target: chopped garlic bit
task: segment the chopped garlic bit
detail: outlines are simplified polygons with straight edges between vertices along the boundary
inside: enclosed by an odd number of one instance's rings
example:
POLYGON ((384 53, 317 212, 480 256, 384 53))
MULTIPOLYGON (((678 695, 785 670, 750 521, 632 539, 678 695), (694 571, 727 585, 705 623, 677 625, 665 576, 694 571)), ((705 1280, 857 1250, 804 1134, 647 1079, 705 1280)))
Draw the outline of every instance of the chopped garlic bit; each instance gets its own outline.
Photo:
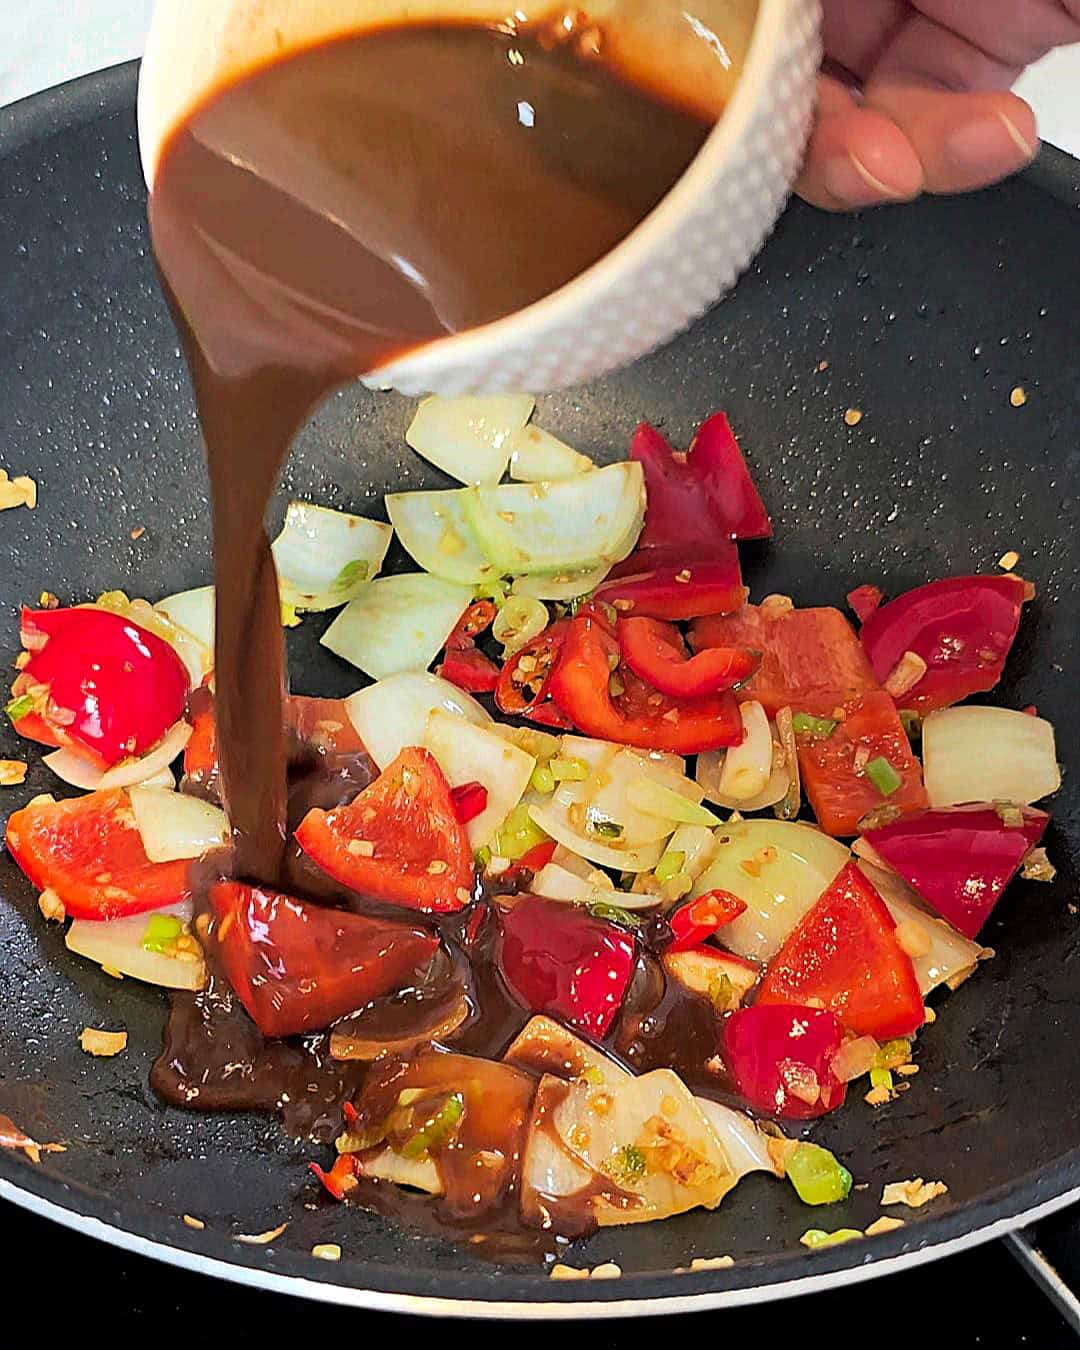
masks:
POLYGON ((1007 572, 1011 572, 1018 564, 1020 559, 1019 553, 1014 550, 1009 550, 1000 557, 997 564, 999 568, 1007 572))
POLYGON ((311 1255, 316 1258, 327 1261, 340 1261, 342 1254, 342 1250, 340 1245, 332 1243, 324 1243, 313 1246, 311 1250, 311 1255))
POLYGON ((1045 848, 1037 847, 1029 851, 1025 859, 1021 872, 1022 879, 1048 883, 1053 881, 1057 874, 1056 869, 1050 861, 1045 848))
POLYGON ((66 917, 66 911, 62 900, 57 892, 51 888, 47 888, 39 895, 38 902, 39 911, 47 921, 63 922, 66 917))
POLYGON ((205 1229, 205 1223, 201 1220, 189 1214, 181 1215, 184 1225, 196 1231, 201 1231, 205 1229))
POLYGON ((550 1268, 549 1277, 554 1280, 576 1280, 589 1278, 589 1270, 577 1268, 561 1263, 556 1263, 550 1268))
POLYGON ((1025 405, 1027 401, 1027 393, 1023 386, 1015 386, 1010 393, 1010 403, 1013 408, 1019 408, 1025 405))
POLYGON ((32 477, 22 475, 10 480, 6 471, 0 468, 0 510, 5 510, 25 506, 29 509, 35 509, 37 502, 37 483, 32 477))
POLYGON ((621 1277, 622 1273, 621 1267, 617 1264, 613 1262, 607 1262, 596 1266, 590 1271, 590 1278, 595 1279, 604 1279, 617 1278, 621 1277))
POLYGON ((125 1051, 128 1041, 128 1033, 124 1031, 111 1032, 85 1026, 80 1036, 80 1046, 84 1052, 96 1057, 111 1057, 125 1051))
POLYGON ((905 1226, 905 1221, 891 1216, 882 1216, 865 1229, 865 1236, 878 1236, 905 1226))
POLYGON ((710 1258, 694 1258, 691 1262, 689 1270, 696 1271, 730 1268, 735 1264, 733 1256, 728 1255, 709 1257, 710 1258))
POLYGON ((921 681, 927 671, 927 664, 923 658, 911 650, 905 652, 884 682, 884 688, 894 699, 902 697, 921 681))
POLYGON ((262 1233, 253 1235, 241 1234, 233 1234, 233 1240, 243 1244, 256 1246, 267 1245, 283 1234, 289 1225, 289 1221, 285 1221, 277 1227, 262 1233))
POLYGON ((0 759, 0 786, 16 786, 25 782, 28 766, 26 762, 18 760, 0 759))
POLYGON ((921 1177, 913 1180, 903 1181, 886 1184, 883 1190, 881 1202, 882 1206, 903 1205, 913 1208, 918 1208, 947 1193, 949 1188, 942 1181, 926 1182, 921 1177))
POLYGON ((853 407, 847 409, 844 414, 844 418, 845 424, 849 427, 855 427, 860 423, 864 415, 862 410, 853 407))
POLYGON ((21 1150, 28 1159, 36 1165, 40 1164, 41 1152, 66 1152, 66 1146, 58 1143, 39 1143, 26 1134, 7 1116, 0 1113, 0 1148, 16 1149, 21 1150))

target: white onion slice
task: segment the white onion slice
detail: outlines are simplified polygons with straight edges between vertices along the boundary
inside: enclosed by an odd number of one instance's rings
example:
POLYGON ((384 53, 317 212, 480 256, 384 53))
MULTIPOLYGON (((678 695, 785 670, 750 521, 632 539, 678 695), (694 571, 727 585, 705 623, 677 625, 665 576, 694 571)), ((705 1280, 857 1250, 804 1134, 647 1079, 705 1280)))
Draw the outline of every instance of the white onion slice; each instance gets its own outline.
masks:
POLYGON ((765 819, 728 823, 717 830, 717 857, 695 882, 691 897, 716 888, 729 891, 746 902, 748 909, 723 929, 724 944, 737 954, 760 962, 772 957, 807 911, 811 908, 850 858, 849 849, 814 827, 805 824, 765 819))
POLYGON ((632 807, 644 814, 669 823, 707 826, 721 823, 718 817, 700 804, 701 788, 685 777, 676 786, 669 786, 643 776, 638 776, 630 781, 627 791, 627 800, 632 807))
POLYGON ((1057 761, 1053 726, 1047 720, 1015 710, 973 705, 945 709, 929 713, 922 725, 923 778, 932 809, 975 802, 1002 801, 1027 806, 1057 791, 1062 779, 1057 761))
POLYGON ((567 811, 568 825, 576 817, 586 818, 613 822, 621 827, 616 848, 633 848, 665 838, 671 834, 675 825, 674 819, 641 810, 630 800, 631 785, 638 779, 688 796, 691 804, 700 799, 700 790, 685 777, 683 758, 671 754, 638 750, 604 741, 568 735, 563 738, 559 759, 580 761, 587 766, 589 776, 583 781, 568 780, 559 784, 554 797, 555 804, 567 811))
POLYGON ((321 611, 342 605, 353 599, 379 573, 393 534, 390 525, 352 514, 299 501, 291 501, 288 506, 283 527, 272 546, 282 602, 302 611, 321 611))
POLYGON ((467 490, 463 508, 481 549, 501 573, 515 575, 540 572, 558 575, 609 566, 627 556, 636 541, 644 519, 645 495, 641 464, 626 460, 593 472, 549 483, 488 486, 467 490))
POLYGON ((526 425, 536 403, 530 395, 493 395, 444 398, 433 396, 422 400, 406 433, 406 442, 428 461, 462 483, 469 484, 498 483, 504 472, 512 452, 512 437, 526 425))
POLYGON ((918 925, 929 939, 929 949, 924 955, 911 958, 923 997, 939 985, 945 983, 955 988, 974 971, 978 962, 990 955, 989 950, 972 941, 927 909, 918 894, 896 873, 878 867, 860 858, 857 864, 881 896, 897 924, 906 923, 918 925))
POLYGON ((769 1152, 766 1137, 748 1116, 743 1113, 697 1095, 695 1102, 717 1135, 733 1171, 740 1177, 755 1171, 777 1172, 769 1152))
POLYGON ((607 577, 610 567, 606 564, 598 568, 564 574, 549 575, 539 574, 517 577, 511 588, 511 593, 545 601, 560 602, 569 601, 590 593, 607 577))
POLYGON ((174 624, 189 634, 204 648, 212 654, 214 647, 215 596, 213 586, 209 585, 180 592, 157 602, 155 608, 174 624))
POLYGON ((405 747, 423 745, 430 712, 437 709, 480 726, 492 723, 490 715, 476 699, 440 677, 426 672, 399 672, 360 690, 345 700, 345 709, 352 724, 369 755, 380 770, 386 768, 405 747))
POLYGON ((578 831, 569 824, 565 808, 552 801, 542 803, 532 803, 528 809, 534 822, 552 838, 571 852, 588 859, 596 865, 629 872, 643 872, 653 869, 664 851, 664 839, 630 848, 619 849, 578 831))
POLYGON ((424 570, 448 580, 468 585, 479 585, 496 577, 496 569, 480 548, 464 513, 464 490, 388 493, 384 500, 392 524, 404 548, 424 570))
POLYGON ((377 1153, 369 1156, 356 1156, 356 1168, 364 1177, 404 1186, 434 1195, 442 1195, 444 1188, 437 1164, 429 1154, 414 1158, 405 1158, 387 1146, 377 1153))
POLYGON ((790 785, 790 777, 782 748, 775 744, 769 780, 764 790, 756 796, 748 799, 738 800, 724 793, 721 784, 726 752, 722 749, 698 754, 695 773, 696 780, 703 789, 706 800, 730 810, 737 810, 741 813, 755 812, 775 805, 787 795, 790 785))
POLYGON ((107 921, 74 919, 68 929, 65 940, 68 949, 120 974, 162 987, 195 991, 201 988, 205 980, 205 967, 202 960, 185 960, 159 952, 146 951, 142 945, 149 920, 154 914, 172 915, 187 924, 191 918, 191 903, 187 902, 136 915, 107 921))
POLYGON ((509 471, 511 479, 527 482, 554 481, 590 471, 595 468, 594 462, 539 426, 528 424, 512 435, 509 471))
POLYGON ((733 799, 736 803, 750 801, 764 793, 769 785, 773 758, 773 743, 769 721, 762 705, 753 699, 740 704, 739 709, 743 727, 743 740, 727 750, 722 766, 719 789, 725 799, 733 799))
POLYGON ((535 875, 530 888, 533 893, 558 902, 578 904, 613 904, 628 911, 656 908, 658 896, 618 891, 606 876, 594 868, 590 869, 591 881, 551 861, 535 875), (608 885, 601 885, 599 879, 603 875, 608 885))
POLYGON ((66 784, 85 791, 142 784, 167 773, 172 782, 170 765, 184 749, 192 732, 191 725, 180 720, 170 730, 159 744, 140 759, 122 762, 104 771, 89 757, 73 747, 63 747, 44 756, 42 762, 66 784))
POLYGON ((716 839, 712 830, 704 826, 683 824, 679 826, 668 842, 666 848, 669 853, 680 852, 685 856, 680 871, 689 878, 691 882, 695 881, 714 859, 717 849, 716 839))
POLYGON ((200 858, 213 849, 224 847, 229 841, 229 823, 225 814, 219 807, 194 796, 157 787, 136 786, 129 791, 129 798, 147 858, 154 863, 200 858))
POLYGON ((193 732, 192 725, 180 719, 166 734, 157 746, 139 759, 120 763, 111 767, 102 775, 99 785, 102 789, 126 787, 141 783, 168 767, 184 750, 193 732))
POLYGON ((402 671, 424 671, 439 651, 473 597, 472 589, 426 573, 392 575, 374 581, 346 606, 322 636, 322 645, 377 680, 402 671))
POLYGON ((485 810, 465 824, 469 842, 474 851, 488 844, 507 816, 519 803, 527 787, 536 763, 534 758, 491 729, 465 721, 451 713, 436 709, 430 713, 422 745, 429 750, 439 764, 451 787, 458 787, 470 782, 480 782, 488 792, 485 810))

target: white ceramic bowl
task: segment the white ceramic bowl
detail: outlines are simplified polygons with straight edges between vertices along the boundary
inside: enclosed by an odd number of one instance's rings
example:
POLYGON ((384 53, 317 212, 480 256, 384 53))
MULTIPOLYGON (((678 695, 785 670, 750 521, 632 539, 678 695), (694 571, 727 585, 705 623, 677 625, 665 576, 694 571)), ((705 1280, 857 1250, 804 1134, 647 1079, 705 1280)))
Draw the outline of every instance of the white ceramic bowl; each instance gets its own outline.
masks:
MULTIPOLYGON (((607 256, 555 293, 507 318, 427 345, 372 372, 367 383, 409 394, 557 390, 627 365, 680 332, 732 287, 772 230, 795 180, 807 140, 820 55, 820 0, 761 0, 743 70, 728 106, 690 168, 651 215, 607 256)), ((360 12, 376 9, 386 18, 400 6, 366 0, 223 0, 158 0, 143 61, 139 92, 139 134, 144 173, 151 190, 161 151, 170 131, 210 90, 280 51, 357 27, 360 12)), ((482 18, 498 17, 490 0, 425 0, 402 7, 415 20, 419 9, 482 18)))

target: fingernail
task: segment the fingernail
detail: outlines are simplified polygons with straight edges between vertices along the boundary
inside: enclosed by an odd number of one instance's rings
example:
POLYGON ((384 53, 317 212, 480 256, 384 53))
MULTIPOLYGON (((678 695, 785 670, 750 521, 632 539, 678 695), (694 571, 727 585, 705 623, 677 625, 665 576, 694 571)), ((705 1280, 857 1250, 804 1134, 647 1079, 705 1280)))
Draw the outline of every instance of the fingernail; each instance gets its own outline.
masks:
POLYGON ((1034 157, 1037 147, 1031 146, 1014 123, 1004 113, 998 113, 992 118, 985 118, 968 123, 951 132, 946 143, 947 152, 954 165, 973 180, 991 179, 1007 171, 1017 160, 1016 151, 1020 152, 1025 163, 1034 157))
POLYGON ((833 158, 826 163, 823 176, 826 189, 836 200, 853 206, 868 205, 883 199, 898 200, 901 194, 878 178, 852 153, 845 156, 833 158))

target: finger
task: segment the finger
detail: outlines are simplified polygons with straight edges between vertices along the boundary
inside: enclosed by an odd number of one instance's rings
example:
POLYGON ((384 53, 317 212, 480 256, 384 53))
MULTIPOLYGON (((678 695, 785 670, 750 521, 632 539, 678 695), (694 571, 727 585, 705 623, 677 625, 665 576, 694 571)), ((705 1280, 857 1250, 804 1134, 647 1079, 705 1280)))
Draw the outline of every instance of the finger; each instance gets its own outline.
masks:
POLYGON ((827 57, 845 68, 861 80, 867 77, 884 49, 910 16, 912 10, 906 0, 858 0, 857 4, 846 0, 827 0, 823 13, 823 45, 827 57))
POLYGON ((851 92, 827 76, 819 82, 818 118, 810 139, 806 160, 796 190, 806 201, 828 210, 845 210, 917 197, 923 185, 922 167, 917 154, 898 126, 884 114, 859 106, 851 92))
POLYGON ((1009 68, 1019 70, 1036 61, 1052 49, 1080 40, 1080 0, 1008 0, 933 0, 915 0, 916 6, 924 16, 967 41, 1009 68))
POLYGON ((876 76, 865 91, 866 108, 891 119, 913 148, 920 161, 926 190, 935 193, 954 193, 985 187, 1023 168, 1037 153, 1038 139, 1034 114, 1025 102, 1009 92, 956 93, 876 76))

